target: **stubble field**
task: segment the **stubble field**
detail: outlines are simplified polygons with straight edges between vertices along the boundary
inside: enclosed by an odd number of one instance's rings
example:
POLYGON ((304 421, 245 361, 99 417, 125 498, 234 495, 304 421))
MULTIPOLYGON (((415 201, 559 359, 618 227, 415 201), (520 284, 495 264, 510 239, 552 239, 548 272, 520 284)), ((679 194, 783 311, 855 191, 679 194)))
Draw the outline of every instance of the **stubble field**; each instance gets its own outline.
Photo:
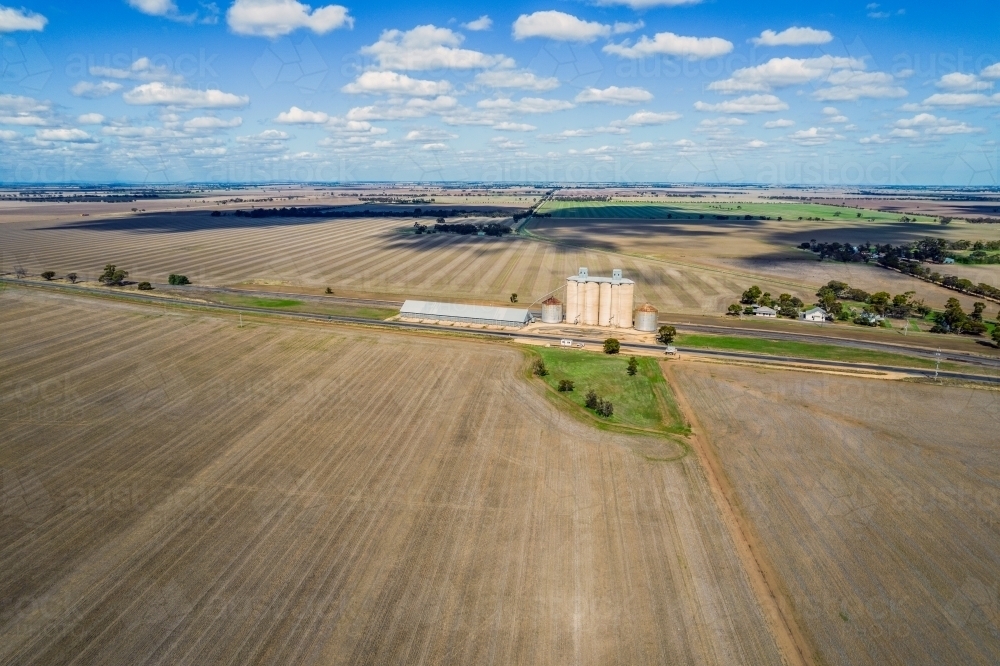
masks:
POLYGON ((0 520, 0 663, 476 663, 718 663, 774 664, 781 660, 712 498, 705 476, 693 455, 672 463, 651 463, 636 453, 642 441, 592 429, 553 409, 538 383, 524 383, 522 352, 504 345, 305 325, 249 322, 241 329, 232 318, 186 314, 9 289, 0 294, 2 516, 0 520))
POLYGON ((815 648, 817 664, 996 664, 1000 658, 1000 539, 997 514, 1000 504, 1000 465, 997 461, 997 430, 1000 425, 1000 393, 988 390, 802 374, 739 367, 681 364, 673 370, 682 394, 687 398, 732 487, 737 504, 778 575, 782 594, 790 601, 796 619, 815 648))
MULTIPOLYGON (((546 202, 540 210, 554 215, 550 218, 534 218, 528 228, 538 236, 573 245, 604 248, 611 251, 656 258, 680 267, 710 269, 731 275, 745 283, 752 281, 778 283, 781 289, 812 303, 815 289, 831 280, 840 280, 871 292, 886 290, 893 294, 911 290, 933 307, 940 309, 948 298, 958 297, 968 311, 975 299, 938 286, 861 263, 819 262, 813 252, 796 249, 800 243, 814 239, 820 242, 904 244, 927 237, 955 240, 1000 240, 1000 226, 956 221, 944 227, 930 217, 918 218, 918 222, 899 222, 900 214, 823 205, 794 203, 678 202, 662 203, 584 202, 556 201, 546 202), (773 217, 769 220, 742 219, 745 215, 773 217), (718 214, 730 219, 715 219, 718 214), (788 284, 801 285, 797 290, 788 284)), ((939 271, 1000 287, 1000 265, 935 267, 939 271)))
MULTIPOLYGON (((603 251, 604 240, 598 233, 585 248, 518 237, 494 238, 448 234, 416 235, 411 232, 413 221, 399 218, 334 219, 210 217, 207 212, 145 215, 66 222, 51 221, 11 222, 0 225, 0 272, 11 273, 19 265, 35 275, 49 269, 61 276, 71 271, 93 281, 108 262, 129 270, 131 279, 163 283, 171 272, 187 275, 198 285, 253 284, 307 289, 317 293, 329 285, 338 295, 462 300, 506 304, 511 293, 517 293, 521 304, 528 304, 565 285, 565 279, 586 265, 594 275, 610 275, 611 268, 622 268, 637 284, 637 299, 671 312, 722 313, 754 279, 753 275, 725 270, 674 265, 603 251)), ((777 294, 787 291, 805 299, 812 298, 813 286, 780 279, 759 281, 761 287, 777 294)))

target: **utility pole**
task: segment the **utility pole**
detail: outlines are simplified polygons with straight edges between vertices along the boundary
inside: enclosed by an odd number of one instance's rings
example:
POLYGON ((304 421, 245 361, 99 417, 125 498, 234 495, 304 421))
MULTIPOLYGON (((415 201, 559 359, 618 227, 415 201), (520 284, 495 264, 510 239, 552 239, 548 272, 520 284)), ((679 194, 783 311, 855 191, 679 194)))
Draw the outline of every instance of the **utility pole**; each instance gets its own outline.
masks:
POLYGON ((935 373, 934 378, 937 382, 938 378, 939 367, 941 355, 940 349, 938 349, 935 354, 935 362, 936 360, 935 369, 935 373))
POLYGON ((239 313, 239 319, 240 321, 239 328, 242 328, 243 326, 242 317, 242 313, 239 313))

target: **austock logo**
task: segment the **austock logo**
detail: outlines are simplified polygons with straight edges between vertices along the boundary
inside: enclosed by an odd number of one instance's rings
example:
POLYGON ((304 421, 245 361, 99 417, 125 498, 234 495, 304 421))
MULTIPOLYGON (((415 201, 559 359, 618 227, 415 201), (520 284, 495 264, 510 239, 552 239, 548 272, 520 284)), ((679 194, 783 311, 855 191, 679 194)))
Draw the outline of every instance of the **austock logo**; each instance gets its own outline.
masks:
POLYGON ((0 81, 7 85, 16 85, 30 91, 39 91, 43 89, 52 73, 53 67, 34 37, 29 37, 25 42, 21 43, 10 37, 0 37, 0 81))

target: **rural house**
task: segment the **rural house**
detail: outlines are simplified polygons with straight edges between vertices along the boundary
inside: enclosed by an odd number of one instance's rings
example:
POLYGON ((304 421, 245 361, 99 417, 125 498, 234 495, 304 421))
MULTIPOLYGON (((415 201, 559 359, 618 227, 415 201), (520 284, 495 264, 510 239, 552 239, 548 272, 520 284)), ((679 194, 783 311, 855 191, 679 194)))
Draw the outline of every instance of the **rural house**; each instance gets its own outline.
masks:
POLYGON ((765 306, 756 306, 753 310, 754 315, 760 317, 777 318, 777 312, 772 308, 765 306))
POLYGON ((827 312, 823 308, 815 307, 808 310, 801 312, 799 316, 800 320, 812 322, 823 322, 827 320, 828 316, 827 312))

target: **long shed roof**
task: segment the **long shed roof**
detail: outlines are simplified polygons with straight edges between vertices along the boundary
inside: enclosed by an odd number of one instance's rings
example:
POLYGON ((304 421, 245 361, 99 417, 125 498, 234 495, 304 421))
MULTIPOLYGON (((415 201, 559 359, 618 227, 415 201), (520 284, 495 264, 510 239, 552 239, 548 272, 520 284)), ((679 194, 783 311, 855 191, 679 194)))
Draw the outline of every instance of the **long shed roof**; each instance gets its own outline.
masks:
POLYGON ((422 301, 406 300, 399 313, 404 317, 421 318, 431 318, 444 317, 456 319, 483 320, 489 320, 521 326, 530 321, 531 317, 529 310, 525 309, 422 301))

